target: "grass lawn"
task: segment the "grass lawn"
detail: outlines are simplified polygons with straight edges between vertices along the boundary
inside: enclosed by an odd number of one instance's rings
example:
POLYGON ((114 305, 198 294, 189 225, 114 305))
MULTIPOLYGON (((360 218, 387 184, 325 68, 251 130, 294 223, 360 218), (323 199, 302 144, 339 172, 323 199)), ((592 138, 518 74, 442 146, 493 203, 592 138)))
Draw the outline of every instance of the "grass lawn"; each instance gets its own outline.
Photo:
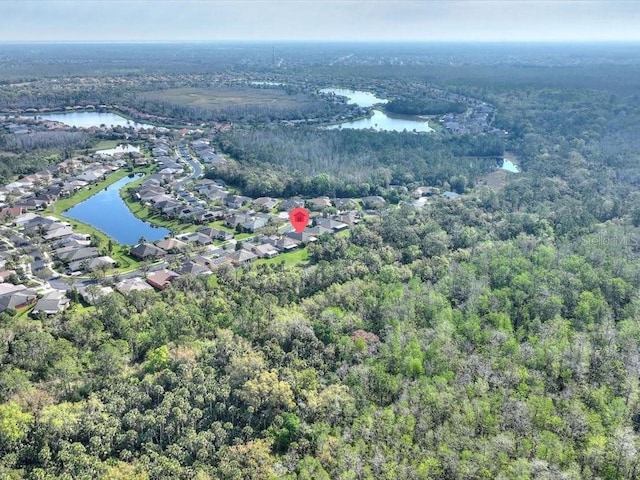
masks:
POLYGON ((124 169, 120 169, 107 177, 106 179, 87 188, 85 188, 77 192, 73 195, 69 197, 60 199, 53 204, 51 213, 56 214, 61 214, 65 211, 68 210, 77 204, 89 198, 105 188, 128 175, 130 172, 124 169))
POLYGON ((220 230, 226 231, 230 233, 235 234, 236 233, 234 229, 227 227, 224 220, 219 220, 209 224, 212 228, 216 228, 220 230))
POLYGON ((157 91, 145 92, 142 96, 148 99, 161 101, 181 105, 186 105, 207 108, 205 107, 223 108, 233 106, 267 106, 295 108, 301 105, 309 104, 314 101, 307 95, 289 95, 282 89, 266 89, 232 86, 218 86, 220 87, 199 88, 195 87, 174 88, 157 91))
POLYGON ((148 207, 137 201, 127 198, 124 199, 125 203, 134 215, 143 221, 148 222, 154 225, 166 228, 171 231, 178 233, 194 232, 202 225, 181 222, 179 219, 169 219, 164 216, 154 212, 148 207))
POLYGON ((443 130, 443 125, 436 119, 430 119, 428 122, 429 126, 436 132, 442 132, 443 130))
POLYGON ((90 150, 101 150, 112 149, 123 143, 123 141, 121 140, 101 140, 101 141, 91 148, 90 150))
POLYGON ((306 248, 298 249, 291 252, 284 253, 270 259, 259 259, 254 262, 255 265, 264 264, 277 264, 283 261, 285 262, 285 267, 290 268, 302 263, 306 264, 309 260, 309 256, 308 252, 306 248))

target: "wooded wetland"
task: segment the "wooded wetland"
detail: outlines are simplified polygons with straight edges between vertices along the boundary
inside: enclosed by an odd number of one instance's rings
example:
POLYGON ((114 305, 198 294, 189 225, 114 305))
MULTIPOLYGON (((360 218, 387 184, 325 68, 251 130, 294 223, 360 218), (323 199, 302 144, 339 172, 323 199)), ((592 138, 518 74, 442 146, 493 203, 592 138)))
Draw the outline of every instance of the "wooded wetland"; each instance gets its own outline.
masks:
MULTIPOLYGON (((640 60, 638 45, 428 45, 241 45, 234 48, 187 45, 0 45, 0 110, 5 124, 45 110, 107 105, 134 120, 172 128, 165 135, 178 142, 184 130, 200 130, 191 138, 206 138, 230 161, 205 173, 252 197, 384 197, 387 206, 367 216, 346 235, 324 235, 307 247, 309 261, 291 267, 277 261, 233 271, 225 268, 208 277, 183 275, 164 290, 109 294, 92 306, 80 305, 53 316, 31 318, 14 311, 0 313, 0 479, 62 479, 635 479, 640 477, 640 60), (429 133, 323 129, 325 125, 370 114, 368 110, 319 93, 322 88, 347 88, 371 92, 389 100, 390 113, 431 116, 439 128, 429 133), (435 196, 416 208, 413 192, 422 185, 462 194, 454 199, 435 196), (521 173, 501 173, 500 182, 488 181, 506 152, 516 160, 521 173)), ((77 129, 15 133, 0 127, 0 178, 2 185, 88 151, 100 141, 117 140, 146 145, 142 133, 121 126, 106 131, 77 129)))

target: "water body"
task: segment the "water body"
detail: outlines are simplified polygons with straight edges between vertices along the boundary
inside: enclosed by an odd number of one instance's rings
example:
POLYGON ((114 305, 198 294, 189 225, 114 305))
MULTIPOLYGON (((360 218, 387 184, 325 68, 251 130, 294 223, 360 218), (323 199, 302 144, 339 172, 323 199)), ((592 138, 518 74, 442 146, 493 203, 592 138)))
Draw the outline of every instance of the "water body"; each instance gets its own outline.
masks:
POLYGON ((110 149, 98 150, 94 153, 98 154, 113 155, 117 153, 126 153, 135 152, 140 153, 140 148, 129 144, 122 144, 110 149))
POLYGON ((263 86, 261 85, 268 86, 284 86, 285 84, 280 82, 266 81, 251 81, 250 84, 252 85, 263 86))
POLYGON ((164 228, 154 226, 139 219, 133 215, 120 196, 119 190, 137 178, 125 177, 95 195, 66 211, 64 215, 92 226, 103 232, 121 244, 130 245, 136 245, 140 237, 144 237, 148 241, 156 241, 165 237, 171 232, 164 228))
MULTIPOLYGON (((326 127, 329 129, 338 129, 342 128, 355 129, 373 129, 377 131, 389 131, 430 132, 434 131, 429 125, 428 121, 419 117, 411 116, 391 116, 380 110, 374 109, 372 117, 344 122, 326 127)), ((319 90, 323 93, 330 93, 348 98, 347 103, 357 105, 363 107, 371 107, 389 102, 388 100, 380 98, 370 92, 354 90, 333 88, 319 90)))
POLYGON ((364 107, 370 107, 375 105, 387 103, 388 100, 379 98, 370 92, 346 89, 334 88, 320 89, 320 93, 333 94, 347 98, 347 104, 352 104, 364 107))
POLYGON ((78 112, 48 113, 36 114, 43 119, 60 122, 73 127, 82 128, 99 127, 103 125, 107 127, 118 126, 123 127, 146 128, 154 128, 153 125, 137 123, 119 115, 111 112, 103 112, 82 111, 78 112))
POLYGON ((435 131, 429 125, 427 120, 415 120, 414 117, 391 117, 382 111, 374 109, 372 117, 342 123, 335 125, 328 126, 327 129, 337 129, 341 128, 350 129, 367 129, 371 128, 377 131, 395 131, 400 132, 404 131, 427 132, 435 131))
POLYGON ((508 159, 504 158, 503 157, 501 165, 500 164, 499 168, 506 171, 515 173, 519 173, 520 171, 517 165, 512 161, 508 159))

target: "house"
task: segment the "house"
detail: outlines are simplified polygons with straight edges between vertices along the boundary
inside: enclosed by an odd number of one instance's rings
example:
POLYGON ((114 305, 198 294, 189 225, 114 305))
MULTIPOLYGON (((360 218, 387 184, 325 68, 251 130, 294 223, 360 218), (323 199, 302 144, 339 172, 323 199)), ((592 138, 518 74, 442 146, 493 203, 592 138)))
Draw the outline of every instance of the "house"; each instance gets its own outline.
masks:
POLYGON ((199 232, 194 232, 190 233, 186 233, 182 234, 176 236, 176 238, 184 242, 190 243, 194 243, 200 245, 206 245, 211 244, 212 240, 210 237, 199 232))
POLYGON ((71 262, 80 261, 100 256, 98 249, 95 247, 87 247, 75 248, 71 250, 67 250, 67 246, 65 248, 56 250, 55 252, 58 257, 62 260, 66 262, 71 262))
POLYGON ((412 193, 415 199, 416 198, 425 197, 429 197, 440 194, 440 189, 436 187, 425 186, 421 186, 421 187, 416 188, 412 193))
POLYGON ((230 263, 237 267, 240 266, 249 264, 254 261, 258 257, 253 253, 243 249, 241 249, 229 255, 229 259, 230 263))
POLYGON ((317 241, 317 238, 306 230, 300 233, 293 230, 285 233, 285 236, 303 243, 308 243, 317 241))
POLYGON ((256 208, 264 211, 268 211, 274 208, 278 204, 278 200, 274 198, 268 197, 260 197, 252 201, 256 208))
POLYGON ((268 243, 264 243, 251 247, 251 252, 261 258, 272 258, 278 255, 278 250, 272 245, 268 243))
POLYGON ((199 155, 203 163, 211 164, 209 165, 214 166, 219 166, 224 164, 228 161, 225 158, 213 152, 203 152, 198 154, 199 155))
POLYGON ((280 205, 279 208, 280 211, 290 211, 298 207, 304 207, 304 201, 301 199, 297 198, 294 198, 283 201, 280 205))
POLYGON ((22 285, 15 285, 2 283, 0 286, 0 312, 3 312, 10 308, 15 309, 21 308, 33 303, 37 300, 37 292, 22 285))
POLYGON ((188 247, 187 243, 184 242, 175 238, 169 238, 158 241, 155 245, 161 249, 171 253, 176 252, 182 251, 188 247))
POLYGON ((153 287, 158 289, 163 290, 169 286, 174 279, 179 277, 179 273, 164 269, 149 273, 146 278, 147 283, 153 287))
POLYGON ((231 216, 227 219, 225 223, 227 227, 231 228, 235 228, 239 225, 250 222, 253 218, 249 215, 245 214, 236 214, 231 216))
POLYGON ((30 230, 34 230, 40 225, 49 225, 57 221, 56 220, 31 213, 27 213, 16 218, 13 222, 15 226, 19 227, 23 227, 26 231, 30 230))
POLYGON ((71 236, 74 232, 71 226, 62 225, 60 228, 48 231, 42 238, 46 241, 49 241, 71 236))
POLYGON ((334 216, 333 218, 337 221, 345 224, 349 226, 359 223, 359 219, 355 213, 351 212, 343 214, 334 216))
POLYGON ((316 237, 317 237, 324 234, 330 234, 334 233, 334 230, 320 225, 316 225, 314 226, 306 229, 305 232, 316 237))
POLYGON ((307 200, 307 205, 308 205, 310 209, 317 210, 321 210, 325 208, 333 206, 332 205, 331 200, 327 197, 317 197, 319 198, 315 198, 307 200))
POLYGON ((212 211, 212 210, 199 209, 194 212, 193 217, 196 222, 200 223, 204 223, 213 221, 223 217, 224 215, 221 210, 216 210, 212 211))
POLYGON ((16 274, 16 271, 14 270, 1 270, 0 273, 0 283, 6 282, 11 276, 16 274))
POLYGON ((70 305, 70 299, 66 297, 66 291, 54 290, 47 293, 41 298, 39 299, 31 313, 33 316, 41 312, 47 315, 51 315, 65 310, 70 305))
POLYGON ((96 247, 82 247, 78 248, 72 247, 59 248, 55 253, 59 259, 65 262, 75 262, 83 260, 100 256, 100 253, 96 247))
POLYGON ((284 252, 293 250, 300 246, 300 242, 292 238, 283 236, 272 236, 274 237, 269 237, 265 240, 272 245, 280 252, 284 252))
POLYGON ((193 261, 188 261, 181 265, 177 272, 178 274, 183 275, 187 274, 198 275, 208 275, 212 273, 209 267, 193 261))
POLYGON ((205 235, 214 240, 218 240, 225 241, 231 240, 233 238, 233 234, 224 230, 214 228, 210 227, 202 227, 196 231, 205 235))
POLYGON ((115 285, 115 289, 122 294, 126 294, 132 291, 153 290, 153 287, 152 287, 140 277, 136 277, 132 278, 129 278, 122 280, 115 285))
POLYGON ((264 217, 256 216, 257 217, 252 217, 249 221, 245 222, 240 225, 243 231, 253 233, 267 226, 268 222, 268 217, 264 217))
POLYGON ((160 248, 148 243, 141 243, 133 247, 130 251, 130 255, 141 260, 152 258, 156 258, 163 257, 167 252, 160 248))
POLYGON ((383 197, 379 196, 368 196, 361 199, 363 204, 365 208, 372 209, 374 209, 382 207, 386 204, 386 202, 383 197))
POLYGON ((324 228, 329 229, 335 232, 341 231, 349 227, 347 224, 336 220, 331 218, 316 217, 315 222, 316 226, 320 226, 324 228))
POLYGON ((227 265, 231 266, 230 255, 231 254, 227 255, 221 256, 220 257, 212 259, 209 265, 208 265, 210 269, 214 270, 224 266, 227 265))
POLYGON ((0 210, 0 218, 15 218, 20 216, 27 212, 27 211, 26 207, 16 206, 12 207, 7 207, 0 210))
POLYGON ((89 305, 95 305, 96 301, 105 296, 115 292, 114 291, 113 288, 107 286, 93 285, 78 288, 78 291, 83 300, 89 305))
POLYGON ((224 202, 227 207, 233 209, 238 209, 250 202, 251 202, 251 198, 243 196, 235 195, 229 195, 224 198, 224 202))
POLYGON ((66 269, 70 272, 83 271, 87 271, 89 272, 103 268, 113 268, 116 264, 115 260, 108 256, 102 256, 94 258, 71 262, 66 269))
POLYGON ((228 196, 228 191, 222 188, 209 188, 205 190, 198 190, 198 193, 206 198, 209 202, 216 202, 223 199, 228 196))

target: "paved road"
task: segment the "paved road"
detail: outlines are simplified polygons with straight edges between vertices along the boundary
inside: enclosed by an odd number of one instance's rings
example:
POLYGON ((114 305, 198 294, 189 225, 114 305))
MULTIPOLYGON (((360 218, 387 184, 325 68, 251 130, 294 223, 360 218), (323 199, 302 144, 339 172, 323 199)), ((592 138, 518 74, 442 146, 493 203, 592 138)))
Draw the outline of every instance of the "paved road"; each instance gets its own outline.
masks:
MULTIPOLYGON (((52 288, 60 290, 71 290, 74 288, 85 287, 89 285, 99 283, 95 280, 84 276, 80 277, 68 276, 59 276, 57 275, 46 280, 52 288)), ((144 276, 145 267, 140 268, 126 273, 117 273, 108 277, 118 276, 121 280, 122 279, 144 276)), ((169 267, 169 262, 163 261, 147 266, 146 271, 150 272, 160 270, 169 267)))
POLYGON ((178 156, 185 162, 190 165, 192 170, 190 174, 174 183, 175 189, 179 190, 187 183, 191 181, 202 177, 203 173, 203 167, 201 163, 195 158, 189 154, 187 148, 180 146, 177 151, 178 156))

